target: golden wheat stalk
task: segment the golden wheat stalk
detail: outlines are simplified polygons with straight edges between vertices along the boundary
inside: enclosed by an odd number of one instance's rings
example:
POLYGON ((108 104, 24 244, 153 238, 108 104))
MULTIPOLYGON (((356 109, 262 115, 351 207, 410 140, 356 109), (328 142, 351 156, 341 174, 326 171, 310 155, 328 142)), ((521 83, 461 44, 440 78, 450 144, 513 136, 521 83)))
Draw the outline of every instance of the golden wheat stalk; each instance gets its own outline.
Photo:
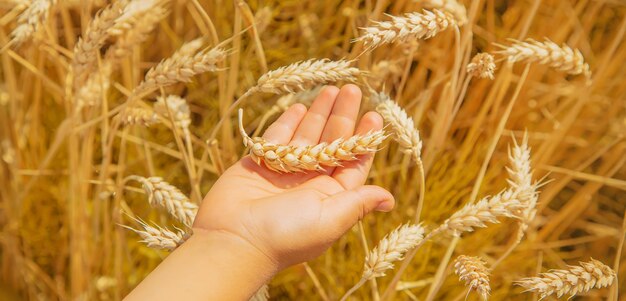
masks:
POLYGON ((222 47, 217 47, 206 51, 201 51, 193 55, 186 55, 182 56, 178 54, 161 62, 156 66, 150 69, 145 76, 144 81, 135 88, 134 93, 139 94, 169 85, 181 82, 190 82, 193 77, 201 73, 218 71, 217 64, 226 58, 226 52, 222 47))
POLYGON ((314 87, 318 85, 339 81, 345 81, 354 82, 361 73, 359 69, 354 67, 350 67, 351 61, 344 60, 334 61, 325 59, 319 60, 309 60, 299 62, 270 71, 264 74, 259 78, 256 86, 251 89, 268 93, 280 94, 284 92, 289 93, 293 93, 314 87))
POLYGON ((452 26, 456 26, 456 22, 450 14, 439 10, 423 10, 422 13, 413 12, 401 17, 391 15, 392 21, 375 22, 374 26, 363 28, 363 34, 355 40, 362 42, 370 49, 386 44, 405 41, 409 39, 427 39, 432 37, 452 26))
POLYGON ((540 42, 532 39, 527 39, 526 41, 522 41, 511 39, 512 44, 508 46, 497 44, 495 45, 503 49, 496 52, 506 58, 510 62, 523 62, 543 64, 564 72, 575 75, 583 74, 589 78, 590 74, 589 65, 586 63, 582 54, 579 49, 573 49, 566 45, 560 46, 546 38, 544 42, 540 42))
POLYGON ((17 20, 17 26, 11 33, 11 37, 12 43, 19 45, 32 37, 34 33, 38 31, 46 21, 53 5, 56 4, 56 0, 33 0, 25 10, 20 15, 17 20))
POLYGON ((467 13, 466 9, 464 5, 455 0, 415 0, 413 1, 418 2, 428 9, 437 9, 445 11, 453 15, 458 25, 460 26, 464 25, 467 21, 467 13))
POLYGON ((609 287, 612 284, 617 275, 613 269, 597 260, 592 259, 588 262, 580 262, 580 266, 569 266, 565 269, 552 270, 548 272, 539 274, 540 276, 525 278, 515 283, 525 288, 525 292, 535 292, 539 293, 541 299, 554 294, 558 297, 565 295, 573 296, 579 293, 583 293, 595 288, 609 287))
POLYGON ((329 167, 340 166, 342 161, 350 161, 357 160, 359 155, 374 153, 385 138, 385 134, 383 130, 373 131, 364 135, 355 135, 345 139, 343 138, 337 139, 329 143, 321 143, 316 145, 304 146, 298 146, 282 145, 269 142, 262 138, 258 137, 252 138, 248 136, 243 127, 243 110, 239 109, 239 128, 245 146, 250 148, 250 156, 259 166, 263 161, 265 166, 271 170, 284 173, 311 171, 323 171, 325 167, 329 167))
POLYGON ((488 78, 492 80, 494 79, 494 73, 496 66, 494 58, 491 54, 487 53, 477 53, 472 59, 466 68, 467 73, 475 77, 482 78, 488 78))
POLYGON ((172 251, 185 242, 189 235, 181 230, 177 229, 173 231, 159 226, 153 227, 141 221, 137 221, 143 226, 143 230, 139 230, 128 226, 122 225, 123 227, 133 231, 139 235, 142 239, 141 242, 145 243, 149 247, 155 249, 162 249, 172 251))
POLYGON ((389 96, 383 92, 373 92, 371 99, 376 105, 377 103, 376 110, 391 127, 392 135, 405 153, 412 155, 415 161, 421 161, 421 157, 422 141, 419 132, 415 126, 413 119, 408 116, 407 112, 394 101, 389 96))
POLYGON ((84 35, 79 39, 74 48, 73 55, 72 66, 75 79, 73 84, 83 83, 87 74, 93 70, 97 60, 98 52, 109 37, 108 30, 113 26, 114 22, 121 14, 126 1, 120 0, 109 5, 98 13, 95 18, 91 21, 86 30, 84 35))
POLYGON ((140 182, 145 192, 148 196, 148 201, 152 206, 164 208, 175 218, 188 227, 191 227, 195 218, 198 208, 198 206, 190 201, 178 188, 166 182, 161 177, 151 177, 147 178, 134 175, 126 177, 125 181, 132 180, 140 182))
POLYGON ((465 284, 469 286, 470 290, 475 290, 479 293, 483 300, 487 300, 491 290, 489 280, 489 270, 486 268, 485 263, 481 258, 462 255, 455 260, 454 264, 455 274, 459 275, 459 280, 465 282, 465 284))

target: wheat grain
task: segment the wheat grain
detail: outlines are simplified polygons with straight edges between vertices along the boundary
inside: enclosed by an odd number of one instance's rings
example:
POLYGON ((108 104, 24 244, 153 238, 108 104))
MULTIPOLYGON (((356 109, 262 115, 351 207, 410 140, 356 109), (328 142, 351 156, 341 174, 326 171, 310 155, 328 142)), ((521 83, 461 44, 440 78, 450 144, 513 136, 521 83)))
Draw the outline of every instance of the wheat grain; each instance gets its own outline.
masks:
POLYGON ((529 38, 525 41, 511 40, 512 44, 509 46, 495 44, 503 50, 497 51, 497 53, 506 57, 509 62, 520 62, 537 63, 547 65, 560 71, 575 75, 579 74, 583 74, 588 77, 590 76, 589 64, 585 63, 584 58, 580 50, 572 48, 566 45, 560 47, 555 43, 546 38, 544 42, 540 42, 529 38))
POLYGON ((147 15, 152 14, 154 9, 163 5, 167 1, 159 0, 134 0, 129 2, 128 2, 115 20, 113 25, 107 29, 109 34, 114 36, 123 34, 127 31, 132 29, 137 23, 141 23, 141 19, 147 15))
POLYGON ((11 38, 14 43, 18 45, 24 42, 33 36, 46 21, 52 7, 56 2, 56 0, 33 0, 25 10, 20 15, 17 20, 17 26, 11 33, 11 38))
POLYGON ((74 48, 72 66, 75 78, 74 85, 84 82, 86 75, 93 70, 96 63, 98 52, 109 36, 108 31, 113 25, 116 18, 119 17, 126 2, 125 0, 119 0, 109 5, 100 12, 96 16, 88 26, 83 36, 79 39, 74 48))
POLYGON ((413 119, 409 117, 405 110, 403 109, 386 94, 382 92, 377 93, 373 91, 371 99, 376 105, 377 103, 376 110, 391 127, 394 139, 398 142, 404 152, 413 156, 415 161, 421 161, 421 157, 422 141, 419 132, 415 127, 413 119))
POLYGON ((588 262, 580 262, 580 266, 570 266, 566 269, 552 270, 548 272, 539 274, 539 276, 526 278, 516 282, 516 284, 526 288, 526 292, 536 292, 540 294, 541 299, 554 294, 558 297, 568 294, 571 296, 581 293, 587 292, 592 289, 606 287, 610 286, 616 277, 616 273, 608 266, 596 260, 592 259, 588 262))
POLYGON ((343 138, 337 139, 329 143, 321 143, 316 145, 304 146, 298 146, 282 145, 269 142, 260 137, 250 138, 244 130, 242 118, 243 110, 239 109, 239 127, 245 147, 250 147, 250 156, 259 166, 263 161, 266 167, 277 172, 287 172, 320 171, 324 170, 323 166, 329 167, 340 166, 342 161, 347 161, 358 160, 357 156, 376 152, 378 147, 385 138, 385 134, 383 130, 373 131, 364 135, 356 135, 345 139, 343 138))
POLYGON ((459 277, 460 281, 464 281, 470 288, 472 290, 476 290, 481 296, 483 300, 487 300, 490 293, 489 272, 485 265, 485 263, 481 258, 462 255, 457 258, 454 263, 455 272, 459 277))
POLYGON ((110 76, 112 72, 112 65, 106 63, 98 70, 91 73, 82 86, 79 86, 74 97, 77 108, 79 109, 85 106, 94 106, 100 104, 103 96, 110 89, 110 76))
POLYGON ((406 252, 419 244, 423 240, 424 228, 420 225, 412 225, 407 223, 399 227, 384 237, 374 249, 368 253, 365 259, 364 271, 361 279, 369 279, 377 277, 381 277, 385 275, 385 271, 393 268, 395 261, 401 260, 406 252))
POLYGON ((154 111, 168 120, 168 111, 171 113, 176 126, 183 130, 188 130, 190 123, 191 125, 190 111, 189 106, 186 100, 176 95, 169 95, 165 97, 158 97, 154 105, 154 111))
POLYGON ((404 17, 392 16, 392 21, 376 22, 374 26, 363 28, 363 34, 355 40, 361 41, 371 49, 388 43, 401 42, 411 39, 427 39, 432 37, 451 26, 455 26, 456 22, 450 14, 439 10, 428 11, 424 9, 422 13, 415 12, 407 14, 404 17))
POLYGON ((441 232, 445 231, 450 232, 455 235, 459 235, 463 232, 470 232, 479 227, 486 227, 486 223, 498 223, 497 217, 506 217, 517 218, 524 207, 517 198, 516 194, 513 190, 509 189, 496 195, 484 198, 474 204, 468 204, 456 212, 433 232, 441 232))
POLYGON ((194 56, 202 47, 206 42, 206 40, 204 37, 200 37, 185 43, 171 56, 171 59, 181 59, 185 57, 194 56))
POLYGON ((181 82, 190 82, 192 77, 200 73, 218 71, 217 64, 225 59, 227 53, 223 48, 217 47, 207 51, 201 51, 193 55, 181 56, 177 54, 173 57, 166 59, 148 71, 143 82, 139 84, 133 93, 138 94, 153 90, 157 88, 181 82))
POLYGON ((266 283, 266 285, 264 285, 248 300, 250 301, 265 301, 269 300, 269 287, 266 283))
POLYGON ((460 26, 464 25, 467 21, 467 14, 466 9, 464 5, 455 0, 415 0, 413 1, 418 2, 426 8, 431 9, 439 9, 447 12, 454 16, 457 23, 460 26))
POLYGON ((518 243, 522 238, 530 223, 535 218, 537 210, 536 208, 539 195, 537 188, 541 185, 538 183, 532 183, 532 173, 530 155, 530 149, 528 145, 526 134, 520 145, 514 140, 514 147, 509 152, 509 159, 511 166, 506 169, 510 177, 506 180, 515 192, 519 201, 524 207, 520 215, 520 227, 516 236, 518 243))
POLYGON ((346 60, 332 61, 325 58, 320 60, 312 60, 302 61, 267 72, 258 79, 257 86, 251 89, 269 93, 280 94, 284 92, 293 93, 307 89, 317 85, 325 84, 338 81, 340 80, 354 82, 361 72, 358 68, 350 67, 351 62, 346 60))
POLYGON ((152 177, 146 178, 134 175, 126 178, 126 180, 134 180, 140 182, 145 192, 148 196, 148 200, 151 205, 164 208, 174 217, 186 226, 190 228, 196 215, 198 208, 198 206, 190 201, 178 188, 166 182, 161 177, 152 177))
POLYGON ((162 249, 170 251, 174 250, 184 242, 188 237, 190 235, 178 229, 174 231, 158 226, 154 228, 141 221, 137 221, 143 226, 143 231, 126 226, 122 226, 135 232, 142 238, 141 242, 145 243, 148 247, 156 249, 162 249))
POLYGON ((158 117, 156 113, 152 110, 146 108, 140 107, 130 107, 125 109, 123 114, 119 115, 121 119, 122 124, 126 126, 139 124, 147 127, 159 122, 158 121, 158 117))
POLYGON ((466 69, 467 73, 475 77, 482 78, 488 78, 492 80, 494 79, 494 72, 496 68, 495 61, 494 63, 494 58, 491 54, 487 53, 478 53, 472 58, 471 62, 467 65, 466 69))
POLYGON ((133 48, 146 40, 150 34, 162 19, 163 19, 169 14, 169 10, 160 6, 156 6, 151 9, 149 13, 137 18, 130 29, 118 34, 119 36, 115 44, 106 51, 105 60, 111 63, 114 63, 129 55, 133 48))

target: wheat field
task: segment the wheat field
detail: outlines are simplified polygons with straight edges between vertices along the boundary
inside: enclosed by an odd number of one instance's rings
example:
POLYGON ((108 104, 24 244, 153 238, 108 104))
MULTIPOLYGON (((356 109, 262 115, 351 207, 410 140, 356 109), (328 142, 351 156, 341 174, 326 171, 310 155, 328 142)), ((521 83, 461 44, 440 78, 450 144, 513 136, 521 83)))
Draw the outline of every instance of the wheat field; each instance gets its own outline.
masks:
POLYGON ((247 153, 261 164, 280 172, 311 172, 354 155, 378 151, 367 182, 390 189, 397 201, 393 212, 367 216, 320 258, 282 271, 252 299, 265 301, 268 286, 270 300, 554 300, 574 295, 575 300, 626 300, 626 260, 623 254, 626 226, 626 2, 619 0, 343 0, 294 1, 290 0, 0 0, 0 300, 120 300, 189 235, 191 224, 204 195, 224 170, 247 153), (337 143, 346 156, 310 148, 296 151, 267 144, 257 136, 293 102, 310 103, 323 85, 354 83, 364 92, 362 111, 377 110, 386 120, 385 132, 337 143))

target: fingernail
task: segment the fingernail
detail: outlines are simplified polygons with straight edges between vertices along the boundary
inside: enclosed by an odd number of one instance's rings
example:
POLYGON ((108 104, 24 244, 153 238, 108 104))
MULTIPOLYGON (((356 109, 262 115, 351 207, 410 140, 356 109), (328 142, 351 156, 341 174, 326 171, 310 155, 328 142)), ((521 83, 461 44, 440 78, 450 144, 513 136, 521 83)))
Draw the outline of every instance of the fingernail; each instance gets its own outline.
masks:
POLYGON ((377 211, 384 212, 388 212, 392 210, 394 206, 394 203, 391 201, 384 201, 380 203, 379 203, 375 209, 377 211))

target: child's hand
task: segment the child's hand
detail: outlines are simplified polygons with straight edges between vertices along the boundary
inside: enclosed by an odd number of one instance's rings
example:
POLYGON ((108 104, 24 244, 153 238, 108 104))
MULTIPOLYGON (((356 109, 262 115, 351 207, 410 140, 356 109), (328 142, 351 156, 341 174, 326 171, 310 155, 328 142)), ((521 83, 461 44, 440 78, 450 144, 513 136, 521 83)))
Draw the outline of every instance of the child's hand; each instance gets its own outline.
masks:
MULTIPOLYGON (((393 196, 384 189, 377 186, 364 186, 372 161, 372 156, 364 156, 358 161, 345 162, 344 167, 330 168, 324 173, 317 172, 282 174, 270 171, 264 166, 259 166, 248 157, 243 158, 223 174, 205 197, 194 224, 195 233, 213 233, 234 240, 265 256, 279 269, 317 257, 365 215, 374 210, 389 211, 395 206, 393 196)), ((382 128, 382 118, 375 112, 368 112, 357 125, 356 121, 361 99, 361 90, 354 85, 347 85, 340 89, 330 86, 325 88, 313 103, 309 110, 302 104, 293 105, 273 124, 266 131, 263 137, 273 143, 298 145, 311 145, 382 128)))

